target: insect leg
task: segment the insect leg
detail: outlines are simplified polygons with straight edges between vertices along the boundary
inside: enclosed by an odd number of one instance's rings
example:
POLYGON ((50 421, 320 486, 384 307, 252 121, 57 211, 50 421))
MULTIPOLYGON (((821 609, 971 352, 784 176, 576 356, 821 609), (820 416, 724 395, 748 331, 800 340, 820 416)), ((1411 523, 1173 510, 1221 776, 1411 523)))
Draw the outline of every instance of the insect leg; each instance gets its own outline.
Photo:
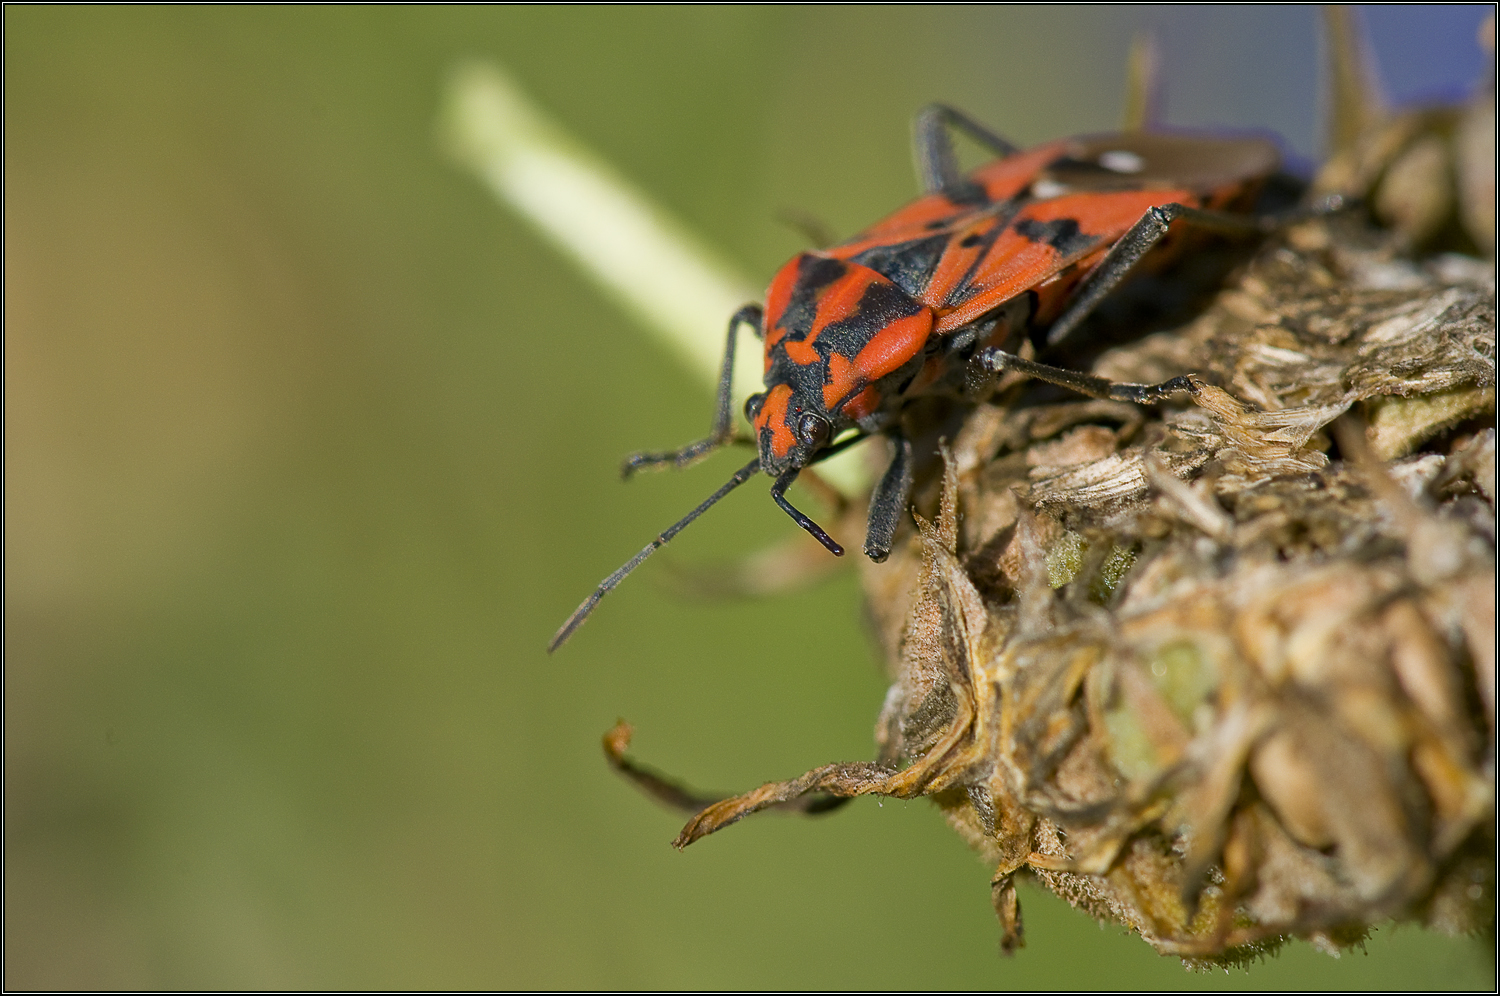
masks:
POLYGON ((1009 370, 1019 371, 1033 378, 1067 388, 1090 397, 1147 404, 1153 404, 1179 392, 1197 393, 1198 383, 1191 375, 1178 376, 1154 385, 1119 383, 1081 372, 1034 362, 996 348, 981 351, 972 361, 988 372, 997 374, 1009 370))
POLYGON ((932 104, 922 109, 914 119, 913 128, 914 155, 919 179, 925 193, 961 191, 970 185, 960 172, 949 129, 957 129, 996 152, 1002 158, 1017 152, 1018 147, 957 110, 942 104, 932 104))
POLYGON ((1202 210, 1178 203, 1148 208, 1141 218, 1114 245, 1095 269, 1066 311, 1052 325, 1047 334, 1047 345, 1055 345, 1071 333, 1120 282, 1129 272, 1167 233, 1172 222, 1180 218, 1207 229, 1233 235, 1253 235, 1265 231, 1257 219, 1228 213, 1202 210))
POLYGON ((888 468, 873 492, 870 500, 868 528, 864 551, 871 560, 878 563, 886 560, 891 550, 894 534, 909 500, 912 487, 912 448, 909 441, 897 431, 890 434, 895 451, 888 468))
MULTIPOLYGON (((1064 313, 1053 324, 1047 334, 1047 345, 1055 345, 1072 332, 1133 268, 1165 235, 1177 219, 1204 229, 1230 235, 1265 234, 1287 224, 1343 209, 1347 205, 1340 197, 1330 197, 1310 207, 1283 214, 1256 217, 1196 208, 1176 202, 1150 208, 1111 248, 1064 313)), ((996 374, 1011 369, 1095 398, 1153 404, 1181 391, 1196 392, 1196 384, 1190 376, 1179 376, 1155 385, 1117 383, 1079 372, 1029 361, 994 347, 978 354, 973 361, 982 369, 996 374)))
POLYGON ((1332 195, 1312 206, 1281 214, 1256 217, 1191 207, 1180 203, 1170 203, 1150 208, 1114 245, 1095 269, 1068 308, 1049 328, 1046 341, 1048 346, 1056 345, 1074 330, 1129 272, 1167 233, 1172 222, 1179 220, 1199 228, 1233 236, 1267 234, 1289 224, 1341 210, 1347 205, 1343 198, 1332 195))
POLYGON ((714 420, 708 437, 674 451, 651 453, 636 453, 627 458, 622 467, 622 477, 628 479, 637 471, 644 469, 657 469, 669 465, 679 469, 689 466, 733 439, 732 386, 737 329, 741 323, 750 324, 758 337, 762 336, 763 311, 759 304, 749 304, 738 310, 730 320, 726 336, 726 347, 717 390, 714 420))
POLYGON ((843 556, 844 549, 818 525, 788 502, 784 494, 798 475, 800 468, 793 467, 781 474, 774 483, 770 492, 774 502, 780 507, 801 527, 821 543, 824 547, 837 556, 843 556))

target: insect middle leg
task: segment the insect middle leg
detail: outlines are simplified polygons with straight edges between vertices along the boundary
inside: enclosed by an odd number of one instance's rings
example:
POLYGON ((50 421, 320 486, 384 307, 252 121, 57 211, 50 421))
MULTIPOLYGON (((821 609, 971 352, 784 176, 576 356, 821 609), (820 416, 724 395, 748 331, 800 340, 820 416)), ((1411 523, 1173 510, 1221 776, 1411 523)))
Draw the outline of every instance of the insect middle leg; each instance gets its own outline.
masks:
POLYGON ((738 325, 742 323, 750 325, 758 338, 763 336, 763 310, 759 304, 749 304, 738 310, 730 320, 726 336, 726 347, 717 389, 715 413, 709 436, 676 450, 663 452, 631 454, 622 465, 622 477, 628 479, 638 470, 657 469, 669 466, 679 469, 690 466, 733 440, 732 383, 738 325))

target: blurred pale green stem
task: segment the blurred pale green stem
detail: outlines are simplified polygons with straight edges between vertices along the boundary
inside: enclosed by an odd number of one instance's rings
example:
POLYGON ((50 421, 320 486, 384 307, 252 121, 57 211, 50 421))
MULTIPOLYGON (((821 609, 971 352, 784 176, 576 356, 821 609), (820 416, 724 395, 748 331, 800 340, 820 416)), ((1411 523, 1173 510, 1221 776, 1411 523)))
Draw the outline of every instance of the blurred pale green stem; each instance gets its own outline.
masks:
MULTIPOLYGON (((456 160, 476 172, 498 199, 522 216, 710 386, 718 382, 728 318, 745 302, 760 300, 761 294, 668 215, 539 111, 501 70, 491 65, 470 63, 454 71, 442 116, 443 139, 456 160)), ((762 357, 756 338, 742 333, 737 348, 734 387, 736 402, 761 389, 762 357)), ((851 451, 820 466, 820 472, 847 493, 858 492, 867 481, 863 465, 851 451)))

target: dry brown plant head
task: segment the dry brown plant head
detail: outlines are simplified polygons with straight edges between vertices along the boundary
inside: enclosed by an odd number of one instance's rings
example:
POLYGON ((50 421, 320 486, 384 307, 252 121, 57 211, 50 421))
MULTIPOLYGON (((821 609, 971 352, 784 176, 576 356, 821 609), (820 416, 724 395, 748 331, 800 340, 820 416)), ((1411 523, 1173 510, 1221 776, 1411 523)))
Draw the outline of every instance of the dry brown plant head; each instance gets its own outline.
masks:
MULTIPOLYGON (((867 598, 893 683, 876 725, 874 762, 834 764, 701 808, 676 839, 678 848, 769 806, 817 811, 857 795, 930 796, 954 828, 993 863, 992 893, 1007 952, 1024 943, 1015 879, 1027 874, 1094 917, 1128 926, 1157 950, 1196 963, 1240 963, 1294 936, 1336 951, 1393 917, 1452 934, 1490 928, 1494 911, 1495 579, 1495 285, 1492 259, 1422 250, 1443 232, 1469 233, 1471 252, 1493 253, 1493 95, 1485 92, 1469 107, 1394 115, 1374 100, 1335 122, 1346 131, 1314 188, 1365 198, 1369 208, 1299 224, 1267 239, 1192 321, 1096 356, 1092 373, 1141 384, 1195 372, 1198 390, 1182 403, 1148 409, 1015 384, 966 416, 919 477, 913 526, 885 565, 864 564, 867 598), (1490 141, 1465 138, 1486 114, 1490 141)), ((606 752, 630 776, 663 796, 679 790, 624 758, 629 732, 622 724, 606 738, 606 752)), ((667 798, 694 810, 707 800, 667 798)))

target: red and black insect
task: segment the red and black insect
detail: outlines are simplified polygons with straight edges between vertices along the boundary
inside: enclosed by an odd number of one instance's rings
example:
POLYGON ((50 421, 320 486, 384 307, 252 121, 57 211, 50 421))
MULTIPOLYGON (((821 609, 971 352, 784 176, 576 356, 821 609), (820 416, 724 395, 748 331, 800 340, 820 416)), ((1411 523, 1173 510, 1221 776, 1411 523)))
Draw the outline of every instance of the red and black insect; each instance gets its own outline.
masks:
POLYGON ((915 122, 915 153, 925 195, 845 243, 797 255, 774 276, 763 304, 746 305, 730 319, 711 435, 679 450, 630 456, 623 473, 661 466, 686 467, 733 440, 730 387, 737 329, 748 324, 764 342, 766 390, 747 399, 745 415, 754 426, 758 455, 706 500, 603 581, 559 629, 548 649, 559 647, 615 585, 704 511, 761 470, 772 476, 771 499, 836 556, 845 551, 787 499, 785 493, 802 469, 872 434, 884 434, 893 442, 893 460, 872 494, 864 552, 875 561, 885 560, 912 486, 912 450, 900 427, 902 410, 914 398, 937 393, 977 396, 1002 372, 1012 369, 1090 396, 1151 404, 1192 386, 1187 376, 1152 385, 1124 384, 1028 360, 1011 351, 1026 336, 1052 346, 1063 340, 1163 237, 1176 221, 1227 234, 1266 233, 1287 218, 1245 215, 1257 188, 1279 168, 1278 150, 1270 140, 1149 131, 1071 138, 1023 151, 952 108, 931 106, 915 122), (967 176, 958 171, 951 131, 959 129, 1000 156, 967 176))

